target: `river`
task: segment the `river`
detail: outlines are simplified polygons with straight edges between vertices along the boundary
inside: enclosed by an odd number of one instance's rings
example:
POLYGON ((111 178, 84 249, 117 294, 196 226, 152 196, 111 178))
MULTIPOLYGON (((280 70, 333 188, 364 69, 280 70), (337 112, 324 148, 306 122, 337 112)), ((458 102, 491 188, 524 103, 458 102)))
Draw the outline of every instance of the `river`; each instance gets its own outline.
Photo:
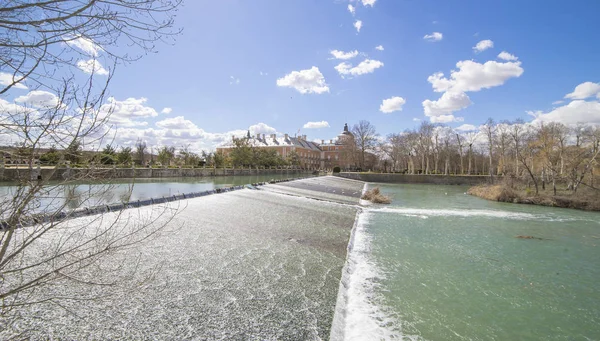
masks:
POLYGON ((346 340, 392 339, 429 340, 600 340, 600 213, 573 210, 492 202, 466 195, 466 187, 418 185, 381 185, 382 191, 395 197, 390 206, 370 205, 360 215, 349 260, 352 273, 343 278, 351 295, 346 308, 347 320, 344 331, 346 340), (523 239, 516 236, 532 236, 541 239, 523 239))
MULTIPOLYGON (((281 179, 313 176, 308 174, 273 174, 269 175, 258 175, 188 178, 119 179, 99 181, 74 182, 68 183, 56 181, 52 181, 38 194, 30 207, 30 211, 41 211, 52 212, 57 209, 63 207, 67 210, 71 210, 84 207, 148 199, 187 193, 207 191, 213 189, 281 179)), ((8 198, 14 195, 18 188, 13 182, 0 183, 0 197, 8 198)))
MULTIPOLYGON (((60 306, 46 303, 19 311, 19 317, 3 335, 0 322, 0 338, 26 332, 34 339, 126 339, 279 340, 554 340, 600 340, 600 213, 573 210, 492 202, 465 194, 467 187, 434 185, 376 185, 393 197, 392 205, 373 205, 357 200, 364 183, 332 177, 321 177, 179 201, 175 215, 153 215, 159 205, 126 210, 117 222, 126 226, 140 222, 167 223, 167 229, 154 238, 105 260, 103 268, 115 267, 117 273, 135 271, 148 281, 131 288, 126 285, 107 289, 110 295, 101 295, 103 288, 94 288, 97 298, 90 296, 89 286, 64 279, 33 292, 34 297, 65 296, 60 306), (527 240, 517 236, 534 236, 527 240)), ((200 179, 181 184, 180 179, 135 185, 132 197, 142 198, 257 181, 261 178, 200 179)), ((60 229, 46 235, 23 261, 37 262, 57 240, 60 248, 64 231, 60 229)), ((114 211, 99 218, 85 217, 69 220, 66 228, 95 233, 98 224, 111 222, 114 211)), ((102 270, 87 275, 99 280, 109 275, 102 270)))

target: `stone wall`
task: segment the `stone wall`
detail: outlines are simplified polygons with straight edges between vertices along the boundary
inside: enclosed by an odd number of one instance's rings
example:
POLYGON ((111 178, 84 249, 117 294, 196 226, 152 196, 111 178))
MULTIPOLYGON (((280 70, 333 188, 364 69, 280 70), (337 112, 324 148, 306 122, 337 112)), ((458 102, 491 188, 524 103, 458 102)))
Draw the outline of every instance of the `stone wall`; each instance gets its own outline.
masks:
POLYGON ((162 169, 156 168, 98 168, 94 169, 82 168, 34 168, 30 170, 26 168, 8 168, 0 167, 0 181, 13 181, 21 179, 37 179, 40 177, 45 180, 54 180, 90 178, 101 179, 134 178, 163 178, 186 177, 199 177, 222 176, 244 175, 297 174, 311 174, 313 171, 305 170, 281 169, 263 169, 203 168, 183 168, 179 169, 171 168, 162 169))
POLYGON ((345 178, 368 182, 391 183, 422 184, 460 185, 476 185, 489 182, 489 176, 473 175, 454 176, 438 175, 415 175, 405 174, 373 173, 341 172, 333 175, 345 178))

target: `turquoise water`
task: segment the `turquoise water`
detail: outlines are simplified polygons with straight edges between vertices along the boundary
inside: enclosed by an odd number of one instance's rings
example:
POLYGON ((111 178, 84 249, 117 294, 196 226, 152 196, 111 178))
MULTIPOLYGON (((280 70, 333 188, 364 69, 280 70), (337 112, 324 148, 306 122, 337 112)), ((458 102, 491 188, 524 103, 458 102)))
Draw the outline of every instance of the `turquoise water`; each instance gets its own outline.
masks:
POLYGON ((382 191, 395 197, 393 203, 387 206, 371 205, 361 215, 354 235, 354 248, 349 257, 354 269, 346 280, 353 298, 349 300, 345 334, 345 340, 379 339, 454 340, 600 340, 600 213, 492 202, 466 195, 466 187, 415 185, 383 185, 382 191), (519 239, 517 235, 529 235, 543 239, 519 239))

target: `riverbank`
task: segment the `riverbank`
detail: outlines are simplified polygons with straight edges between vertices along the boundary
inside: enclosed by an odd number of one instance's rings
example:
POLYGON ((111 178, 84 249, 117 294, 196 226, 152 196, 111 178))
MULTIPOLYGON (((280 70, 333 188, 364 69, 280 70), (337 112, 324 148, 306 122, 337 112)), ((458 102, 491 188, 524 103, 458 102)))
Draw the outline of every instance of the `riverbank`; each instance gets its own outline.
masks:
POLYGON ((563 192, 563 194, 554 196, 551 191, 543 192, 536 195, 530 195, 524 190, 514 189, 502 184, 492 185, 484 184, 471 187, 466 193, 488 200, 501 202, 536 205, 565 208, 570 208, 591 211, 600 211, 600 195, 592 192, 584 193, 585 190, 581 190, 578 194, 568 194, 563 192))

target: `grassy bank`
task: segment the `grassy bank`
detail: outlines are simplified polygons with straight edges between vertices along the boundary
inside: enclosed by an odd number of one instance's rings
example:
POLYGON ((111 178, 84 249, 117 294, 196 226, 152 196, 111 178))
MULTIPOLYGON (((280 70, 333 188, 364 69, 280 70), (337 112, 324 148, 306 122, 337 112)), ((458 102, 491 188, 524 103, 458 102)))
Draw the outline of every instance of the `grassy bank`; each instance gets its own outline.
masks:
POLYGON ((541 191, 536 195, 526 189, 512 188, 504 184, 498 184, 494 185, 480 185, 471 187, 466 193, 489 200, 503 202, 527 204, 566 208, 571 208, 592 211, 600 211, 600 191, 592 189, 582 189, 575 193, 566 190, 560 191, 555 196, 551 190, 541 191))

